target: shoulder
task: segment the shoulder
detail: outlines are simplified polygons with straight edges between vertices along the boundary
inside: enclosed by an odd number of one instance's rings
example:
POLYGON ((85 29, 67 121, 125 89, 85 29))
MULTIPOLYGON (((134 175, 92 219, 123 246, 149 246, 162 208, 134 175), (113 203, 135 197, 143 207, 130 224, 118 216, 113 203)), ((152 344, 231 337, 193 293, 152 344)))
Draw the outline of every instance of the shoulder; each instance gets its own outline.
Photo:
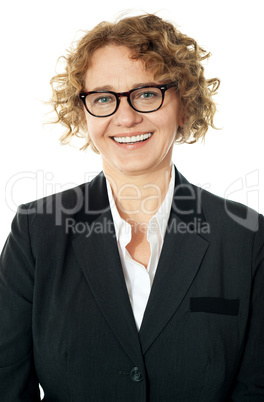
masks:
POLYGON ((29 219, 44 216, 51 216, 63 214, 74 215, 80 211, 86 206, 87 208, 87 212, 94 210, 96 206, 96 200, 104 199, 104 193, 106 192, 105 179, 104 175, 101 171, 91 182, 84 183, 70 189, 47 196, 19 206, 18 213, 24 215, 28 215, 29 219))
POLYGON ((192 185, 198 195, 201 209, 208 226, 207 227, 207 236, 203 232, 199 234, 207 239, 214 248, 221 251, 222 255, 229 255, 230 259, 234 258, 241 263, 241 267, 250 257, 252 265, 252 275, 260 267, 264 268, 264 216, 251 208, 241 203, 223 198, 196 186, 192 185))
POLYGON ((65 227, 68 221, 72 219, 79 221, 89 221, 93 220, 101 213, 109 207, 104 175, 101 171, 93 180, 70 189, 47 196, 19 206, 12 225, 18 227, 27 232, 31 238, 40 239, 44 240, 48 237, 65 236, 65 227))
POLYGON ((191 183, 176 169, 176 181, 174 197, 174 204, 180 212, 182 218, 186 221, 193 219, 193 217, 200 218, 204 220, 214 227, 217 231, 222 232, 232 229, 234 231, 243 231, 251 233, 257 232, 261 221, 263 221, 263 216, 251 208, 241 203, 223 198, 191 183))
POLYGON ((235 229, 239 229, 243 231, 248 231, 253 233, 258 231, 260 223, 263 222, 263 216, 253 209, 241 203, 227 199, 221 197, 201 188, 194 186, 197 190, 198 194, 200 194, 200 200, 203 211, 206 218, 209 221, 215 222, 219 228, 223 227, 227 227, 235 229))

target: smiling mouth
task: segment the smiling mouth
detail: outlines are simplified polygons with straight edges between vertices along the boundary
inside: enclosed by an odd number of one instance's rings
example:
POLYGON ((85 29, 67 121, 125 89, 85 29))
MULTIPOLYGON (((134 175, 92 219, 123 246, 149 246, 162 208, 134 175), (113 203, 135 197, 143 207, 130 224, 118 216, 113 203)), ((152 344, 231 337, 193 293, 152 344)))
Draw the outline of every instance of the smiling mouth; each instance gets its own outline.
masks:
POLYGON ((122 136, 124 137, 112 137, 112 139, 120 144, 132 144, 145 141, 149 139, 153 134, 154 133, 148 133, 139 135, 135 136, 129 137, 122 136))

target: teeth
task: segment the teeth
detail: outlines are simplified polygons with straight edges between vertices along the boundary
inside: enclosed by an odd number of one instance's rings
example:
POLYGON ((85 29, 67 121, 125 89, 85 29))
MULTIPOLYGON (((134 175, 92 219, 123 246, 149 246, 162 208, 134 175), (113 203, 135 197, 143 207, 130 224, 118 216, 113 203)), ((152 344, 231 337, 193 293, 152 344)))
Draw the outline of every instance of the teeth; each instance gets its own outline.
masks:
POLYGON ((137 135, 139 136, 125 137, 113 137, 114 140, 119 143, 134 143, 146 140, 151 137, 152 133, 146 133, 148 134, 137 135))

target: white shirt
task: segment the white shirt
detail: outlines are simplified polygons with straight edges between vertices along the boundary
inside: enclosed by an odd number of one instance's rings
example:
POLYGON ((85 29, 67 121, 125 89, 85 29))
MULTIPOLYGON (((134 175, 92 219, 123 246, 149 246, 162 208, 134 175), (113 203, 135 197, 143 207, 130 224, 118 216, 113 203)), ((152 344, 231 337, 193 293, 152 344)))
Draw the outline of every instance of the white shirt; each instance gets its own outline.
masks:
POLYGON ((111 187, 107 179, 107 189, 109 201, 115 229, 117 243, 126 284, 138 331, 141 325, 157 267, 163 243, 171 208, 175 182, 175 175, 174 166, 172 166, 171 177, 168 190, 165 198, 156 214, 151 219, 148 226, 147 235, 147 239, 150 244, 151 254, 147 269, 141 264, 133 259, 126 248, 131 240, 131 225, 120 217, 113 196, 111 187))

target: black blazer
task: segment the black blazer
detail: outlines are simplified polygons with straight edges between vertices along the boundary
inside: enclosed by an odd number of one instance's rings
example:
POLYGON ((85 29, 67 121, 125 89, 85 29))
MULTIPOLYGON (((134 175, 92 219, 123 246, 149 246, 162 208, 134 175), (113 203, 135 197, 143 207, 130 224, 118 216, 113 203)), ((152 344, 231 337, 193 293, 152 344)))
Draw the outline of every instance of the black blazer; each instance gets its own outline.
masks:
POLYGON ((140 331, 137 331, 120 262, 108 200, 104 174, 100 174, 91 182, 21 207, 12 224, 12 230, 2 253, 0 275, 0 402, 40 401, 38 386, 40 382, 45 392, 45 402, 173 402, 264 401, 264 218, 241 204, 226 201, 192 185, 176 170, 175 195, 161 256, 140 331))

